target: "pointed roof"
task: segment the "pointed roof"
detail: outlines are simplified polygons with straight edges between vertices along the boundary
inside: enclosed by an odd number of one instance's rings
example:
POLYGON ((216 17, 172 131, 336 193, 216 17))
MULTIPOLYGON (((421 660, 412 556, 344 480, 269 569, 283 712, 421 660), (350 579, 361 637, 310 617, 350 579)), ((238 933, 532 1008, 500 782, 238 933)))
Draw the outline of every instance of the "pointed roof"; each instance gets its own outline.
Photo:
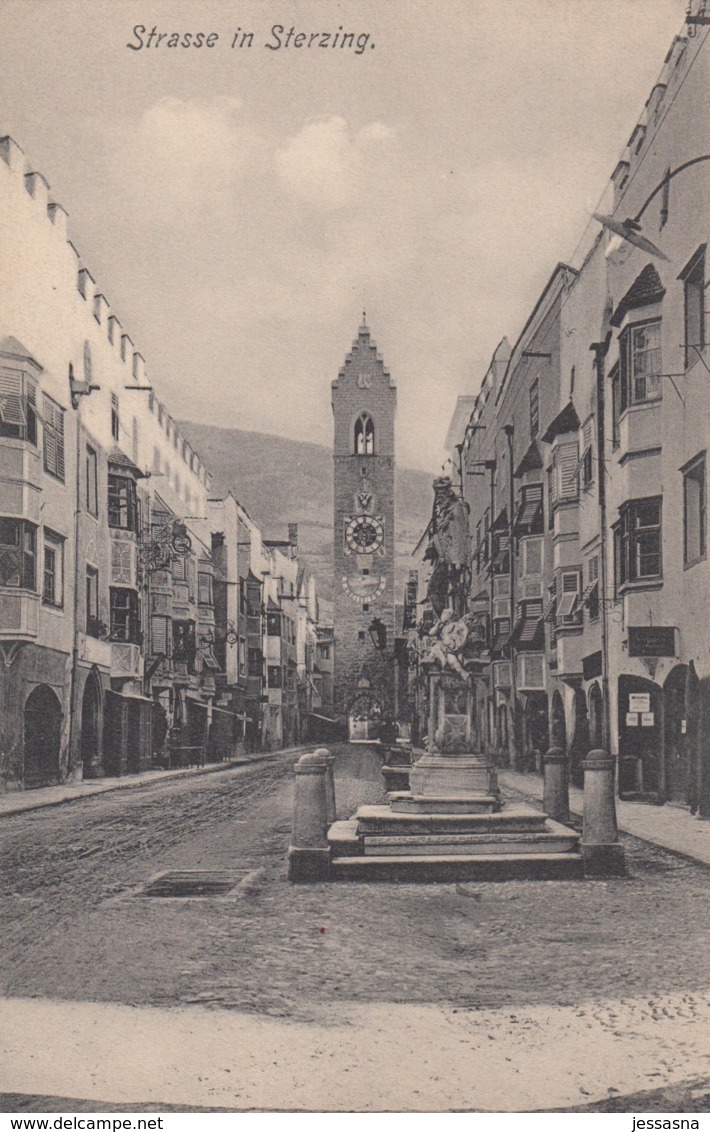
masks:
POLYGON ((644 306, 660 302, 665 295, 665 291, 655 266, 651 262, 643 269, 617 306, 611 317, 611 324, 616 327, 620 326, 627 312, 644 306))
POLYGON ((514 471, 514 478, 520 478, 528 472, 542 469, 543 465, 537 441, 535 437, 531 442, 524 456, 514 471))
POLYGON ((331 384, 337 387, 338 380, 344 376, 346 367, 365 352, 370 351, 375 354, 377 362, 381 364, 383 375, 388 378, 390 387, 395 389, 395 384, 388 369, 384 364, 382 356, 378 351, 376 343, 372 340, 370 330, 365 320, 367 312, 363 311, 363 320, 358 329, 358 337, 353 341, 351 349, 338 373, 338 379, 331 384))
POLYGON ((33 357, 28 349, 18 340, 13 336, 9 335, 4 337, 0 343, 0 353, 9 355, 15 358, 30 362, 32 366, 38 370, 43 369, 33 357))
POLYGON ((581 422, 571 399, 567 404, 554 419, 548 427, 541 439, 545 443, 551 443, 557 436, 566 433, 578 431, 581 422))
POLYGON ((145 473, 118 447, 114 446, 109 452, 107 458, 108 464, 113 467, 118 467, 131 473, 134 478, 147 478, 145 473))

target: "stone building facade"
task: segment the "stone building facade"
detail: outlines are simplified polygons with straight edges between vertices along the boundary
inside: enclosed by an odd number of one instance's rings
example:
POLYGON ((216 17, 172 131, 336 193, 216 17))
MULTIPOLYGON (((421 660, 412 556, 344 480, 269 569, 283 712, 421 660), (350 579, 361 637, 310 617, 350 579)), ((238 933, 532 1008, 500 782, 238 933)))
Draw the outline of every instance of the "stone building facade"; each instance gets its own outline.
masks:
POLYGON ((470 505, 474 580, 469 603, 490 618, 482 654, 489 667, 478 684, 477 726, 480 738, 505 760, 532 767, 547 744, 565 748, 570 757, 572 777, 580 781, 582 760, 590 748, 605 747, 618 758, 618 785, 623 796, 677 802, 710 813, 710 663, 704 610, 708 601, 706 455, 710 433, 706 394, 708 371, 707 244, 710 221, 710 124, 700 111, 710 86, 710 52, 705 31, 695 35, 692 24, 672 42, 659 79, 613 173, 602 213, 613 218, 595 230, 579 270, 559 266, 512 351, 502 342, 464 426, 456 419, 451 454, 463 456, 463 489, 470 505), (517 490, 508 488, 511 468, 517 490))
MULTIPOLYGON (((0 138, 0 289, 4 295, 0 317, 0 653, 0 789, 14 789, 228 757, 242 744, 261 745, 267 678, 264 655, 266 585, 275 555, 262 544, 260 529, 233 498, 211 500, 209 472, 151 384, 144 359, 67 236, 67 214, 51 197, 47 179, 30 168, 16 141, 0 138)), ((288 726, 276 732, 275 745, 297 734, 295 629, 291 635, 293 686, 286 696, 288 726)), ((275 579, 267 596, 279 605, 282 594, 275 579)))
POLYGON ((334 417, 334 712, 341 724, 349 723, 351 737, 366 737, 378 718, 394 711, 393 691, 394 605, 394 533, 395 501, 394 497, 396 388, 364 322, 337 378, 332 384, 332 405, 334 417))

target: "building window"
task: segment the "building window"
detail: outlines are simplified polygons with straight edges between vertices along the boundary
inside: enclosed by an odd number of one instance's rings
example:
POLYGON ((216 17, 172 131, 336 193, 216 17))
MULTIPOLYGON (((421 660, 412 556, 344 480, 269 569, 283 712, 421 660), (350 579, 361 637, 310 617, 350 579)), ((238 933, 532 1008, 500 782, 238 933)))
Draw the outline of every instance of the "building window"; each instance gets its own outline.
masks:
POLYGON ((357 455, 374 455, 375 436, 374 423, 368 412, 362 412, 355 423, 354 432, 354 453, 357 455))
POLYGON ((97 461, 97 453, 91 446, 87 445, 86 450, 85 466, 86 478, 86 508, 89 513, 96 517, 98 516, 97 461))
POLYGON ((580 601, 581 579, 581 572, 577 570, 567 570, 561 572, 560 581, 555 590, 557 597, 556 609, 557 623, 558 627, 575 626, 582 624, 582 609, 580 601))
POLYGON ((195 670, 196 648, 196 635, 195 622, 191 620, 174 620, 172 624, 173 644, 173 657, 176 662, 186 663, 188 674, 193 674, 195 670))
POLYGON ((661 399, 662 395, 661 380, 661 320, 656 320, 629 326, 620 337, 620 413, 624 412, 630 405, 661 399))
POLYGON ((86 566, 86 634, 93 637, 102 637, 102 628, 99 618, 99 577, 97 568, 86 566))
POLYGON ((23 520, 11 519, 0 519, 0 586, 36 591, 36 528, 31 524, 23 520))
POLYGON ((112 393, 111 396, 111 434, 114 441, 118 442, 120 434, 119 403, 116 395, 112 393))
POLYGON ((212 577, 209 573, 198 572, 198 603, 202 605, 213 605, 212 586, 212 577))
POLYGON ((263 673, 263 659, 261 650, 254 647, 249 647, 247 656, 248 670, 248 676, 254 678, 256 677, 261 678, 263 673))
POLYGON ((706 346, 705 329, 705 246, 704 245, 695 254, 679 278, 684 282, 685 348, 685 369, 691 368, 706 346))
POLYGON ((240 636, 238 643, 238 673, 239 677, 245 677, 247 669, 246 654, 246 639, 240 636))
POLYGON ((36 384, 24 374, 13 371, 1 371, 0 376, 0 436, 29 441, 35 446, 37 439, 36 384))
POLYGON ((278 689, 282 688, 282 670, 280 666, 268 666, 268 687, 271 689, 278 689))
POLYGON ((44 534, 43 583, 43 602, 54 607, 63 607, 63 577, 64 539, 50 531, 45 529, 44 534))
POLYGON ((582 480, 582 487, 586 489, 593 483, 594 471, 593 446, 594 430, 594 420, 592 416, 584 423, 583 430, 583 434, 582 455, 580 463, 580 467, 582 480))
POLYGON ((595 555, 590 558, 588 564, 588 583, 586 588, 582 597, 581 606, 587 606, 589 620, 594 621, 599 618, 600 608, 599 585, 599 556, 595 555))
POLYGON ((529 396, 530 424, 530 431, 531 439, 535 438, 539 431, 539 383, 536 378, 530 387, 529 396))
POLYGON ((618 585, 648 579, 656 579, 662 577, 661 546, 661 498, 630 501, 620 508, 620 519, 615 528, 616 575, 618 585))
POLYGON ((110 588, 110 639, 117 642, 140 643, 140 630, 139 601, 137 592, 131 589, 110 588))
POLYGON ((112 528, 133 531, 138 530, 137 517, 137 506, 136 487, 134 482, 131 478, 108 474, 108 525, 112 528))
POLYGON ((44 457, 44 470, 63 482, 65 474, 64 447, 64 411, 59 405, 45 394, 43 400, 44 445, 43 449, 44 457))
POLYGON ((281 616, 280 612, 267 612, 267 636, 281 636, 281 616))
POLYGON ((684 525, 684 566, 690 566, 706 557, 706 479, 705 454, 695 458, 683 471, 684 525))

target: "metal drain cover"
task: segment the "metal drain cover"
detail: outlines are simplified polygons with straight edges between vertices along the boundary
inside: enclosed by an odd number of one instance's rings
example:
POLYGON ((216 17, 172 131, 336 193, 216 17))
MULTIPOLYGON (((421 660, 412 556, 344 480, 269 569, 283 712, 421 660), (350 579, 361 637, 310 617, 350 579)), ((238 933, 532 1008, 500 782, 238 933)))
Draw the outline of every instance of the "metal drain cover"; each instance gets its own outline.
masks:
POLYGON ((254 870, 242 869, 240 870, 201 870, 169 871, 159 874, 151 879, 138 891, 138 895, 145 897, 170 898, 204 898, 225 896, 243 882, 254 870))

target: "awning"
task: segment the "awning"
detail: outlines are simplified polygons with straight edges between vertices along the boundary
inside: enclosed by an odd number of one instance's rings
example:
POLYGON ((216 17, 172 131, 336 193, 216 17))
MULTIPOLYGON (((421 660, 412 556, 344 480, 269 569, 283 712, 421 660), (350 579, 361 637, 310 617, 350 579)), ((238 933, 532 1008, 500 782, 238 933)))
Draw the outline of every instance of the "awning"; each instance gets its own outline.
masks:
POLYGON ((577 608, 579 600, 579 594, 577 590, 571 592, 563 593, 560 597, 557 612, 557 617, 561 620, 565 618, 569 618, 573 616, 577 608))
POLYGON ((321 714, 312 711, 307 713, 307 715, 312 717, 335 725, 339 722, 331 717, 327 717, 321 714))
POLYGON ((556 610, 557 600, 556 595, 552 597, 543 611, 542 618, 543 622, 550 622, 554 623, 556 619, 556 610))
POLYGON ((532 649, 536 651, 541 647, 540 639, 543 623, 543 611, 542 600, 526 602, 523 615, 516 624, 509 640, 524 651, 532 649))
POLYGON ((491 652, 500 652, 507 646, 511 637, 510 629, 497 633, 491 645, 491 652))

